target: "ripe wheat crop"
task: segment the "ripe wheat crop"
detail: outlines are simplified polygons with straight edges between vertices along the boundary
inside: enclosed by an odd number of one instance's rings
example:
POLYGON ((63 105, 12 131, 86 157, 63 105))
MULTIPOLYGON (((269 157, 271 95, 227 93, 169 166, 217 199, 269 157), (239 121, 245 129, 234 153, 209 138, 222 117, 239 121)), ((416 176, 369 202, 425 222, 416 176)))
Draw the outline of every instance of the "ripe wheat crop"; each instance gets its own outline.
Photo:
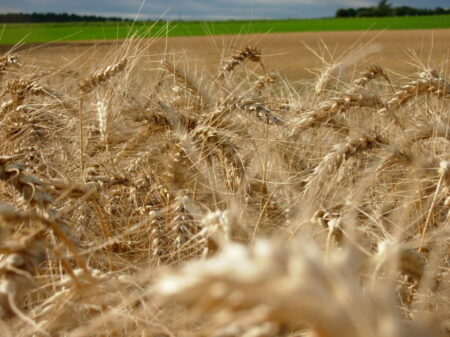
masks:
POLYGON ((150 54, 147 41, 129 39, 103 59, 91 59, 85 55, 52 68, 23 51, 0 56, 0 328, 2 336, 70 336, 155 336, 274 337, 281 336, 352 337, 447 336, 450 332, 450 86, 448 68, 423 68, 402 78, 382 65, 364 64, 360 57, 348 57, 336 64, 326 63, 316 79, 300 88, 264 65, 264 51, 252 45, 238 46, 217 65, 217 73, 193 72, 173 55, 163 55, 158 63, 146 61, 150 54), (350 68, 361 70, 352 75, 350 68))

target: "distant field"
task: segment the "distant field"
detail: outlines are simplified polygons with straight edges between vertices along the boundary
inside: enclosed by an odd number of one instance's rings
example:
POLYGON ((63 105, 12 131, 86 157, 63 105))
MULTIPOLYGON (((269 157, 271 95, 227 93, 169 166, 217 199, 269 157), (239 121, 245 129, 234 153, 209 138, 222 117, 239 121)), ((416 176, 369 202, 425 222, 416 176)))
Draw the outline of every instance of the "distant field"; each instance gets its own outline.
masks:
POLYGON ((299 32, 309 32, 367 30, 381 30, 450 28, 450 15, 441 15, 439 16, 404 17, 372 18, 342 18, 287 20, 233 21, 207 22, 174 22, 170 23, 162 22, 153 25, 149 23, 137 23, 133 26, 129 23, 90 23, 42 24, 7 24, 2 27, 0 38, 0 44, 15 44, 21 41, 31 43, 59 41, 101 40, 110 39, 122 39, 134 34, 140 37, 160 36, 168 34, 168 36, 194 36, 232 34, 299 32))

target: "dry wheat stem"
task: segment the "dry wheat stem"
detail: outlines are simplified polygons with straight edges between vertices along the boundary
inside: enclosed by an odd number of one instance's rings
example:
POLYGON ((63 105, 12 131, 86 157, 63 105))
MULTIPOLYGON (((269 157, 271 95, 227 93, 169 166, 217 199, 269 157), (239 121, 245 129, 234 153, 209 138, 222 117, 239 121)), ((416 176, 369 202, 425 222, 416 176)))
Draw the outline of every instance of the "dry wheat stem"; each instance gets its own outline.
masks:
POLYGON ((81 181, 84 181, 85 177, 84 176, 85 167, 84 152, 84 135, 83 128, 84 130, 83 123, 84 116, 83 113, 83 97, 80 97, 79 104, 79 110, 78 108, 79 113, 78 117, 79 121, 79 128, 80 156, 80 177, 81 181))
POLYGON ((420 240, 421 242, 421 250, 424 246, 424 243, 426 234, 431 220, 432 214, 434 210, 440 190, 443 183, 450 186, 448 183, 450 175, 450 162, 441 162, 439 170, 440 176, 431 204, 429 208, 427 217, 423 226, 420 240))

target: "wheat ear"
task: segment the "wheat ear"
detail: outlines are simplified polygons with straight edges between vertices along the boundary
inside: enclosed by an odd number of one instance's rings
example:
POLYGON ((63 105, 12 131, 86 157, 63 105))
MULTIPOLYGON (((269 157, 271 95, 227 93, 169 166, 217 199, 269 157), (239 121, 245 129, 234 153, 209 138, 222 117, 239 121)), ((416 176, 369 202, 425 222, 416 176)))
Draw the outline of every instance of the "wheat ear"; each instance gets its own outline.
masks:
POLYGON ((338 169, 342 164, 345 161, 359 153, 388 144, 387 140, 377 134, 370 135, 369 133, 355 137, 348 138, 346 142, 341 144, 337 144, 333 146, 333 150, 325 156, 321 162, 315 167, 313 172, 307 180, 306 191, 310 191, 314 187, 318 187, 330 173, 338 169))
POLYGON ((265 69, 261 59, 261 52, 259 49, 247 46, 237 51, 234 55, 233 54, 230 58, 224 65, 221 70, 219 74, 219 78, 223 79, 227 73, 233 72, 236 67, 247 59, 253 62, 259 63, 265 72, 265 69))
POLYGON ((320 104, 318 108, 309 112, 304 113, 304 116, 299 118, 295 118, 291 121, 294 128, 293 133, 295 134, 301 132, 306 129, 312 127, 317 127, 323 124, 339 113, 347 111, 353 107, 362 107, 377 108, 384 104, 378 96, 365 90, 361 90, 357 93, 350 93, 342 94, 338 97, 333 98, 320 104))
POLYGON ((41 85, 34 81, 30 80, 21 79, 17 79, 11 81, 7 83, 4 91, 1 96, 8 95, 12 98, 1 105, 0 110, 3 113, 8 111, 15 107, 17 107, 22 104, 27 96, 41 96, 56 97, 60 96, 52 90, 41 85))
POLYGON ((245 172, 244 165, 239 155, 238 150, 229 137, 223 134, 219 129, 205 125, 198 125, 192 132, 192 138, 206 159, 210 160, 213 156, 220 160, 224 161, 223 169, 225 174, 229 178, 230 186, 233 188, 240 185, 243 181, 245 172))
MULTIPOLYGON (((253 98, 231 97, 223 102, 219 108, 214 112, 214 117, 218 117, 226 112, 233 112, 241 110, 252 114, 258 119, 268 124, 276 124, 278 125, 283 124, 282 120, 273 114, 271 109, 267 107, 267 106, 260 102, 258 98, 253 98)), ((208 116, 210 120, 215 120, 210 116, 208 116)))
POLYGON ((87 77, 79 82, 79 87, 82 94, 86 94, 90 92, 97 87, 115 75, 119 73, 125 69, 128 62, 128 57, 124 57, 118 62, 108 66, 105 68, 87 77))
POLYGON ((89 76, 79 82, 79 87, 81 94, 79 102, 79 128, 80 150, 80 175, 81 179, 84 179, 84 145, 83 122, 83 106, 84 96, 88 94, 97 87, 115 75, 119 73, 124 70, 128 62, 128 57, 123 57, 120 61, 105 68, 100 71, 89 76))
POLYGON ((7 55, 0 58, 0 73, 8 69, 9 67, 14 66, 21 66, 21 64, 17 56, 13 55, 7 55))
POLYGON ((396 91, 391 99, 386 102, 385 107, 379 110, 379 112, 383 113, 389 110, 397 108, 405 104, 413 98, 422 94, 429 93, 433 94, 437 96, 446 98, 450 97, 450 86, 443 77, 442 77, 435 71, 430 71, 428 72, 424 72, 420 74, 420 78, 400 87, 400 89, 396 91))
POLYGON ((393 86, 391 81, 387 75, 384 71, 380 66, 370 66, 365 70, 360 73, 358 78, 353 81, 353 86, 356 87, 364 87, 372 80, 378 77, 383 77, 389 84, 392 90, 393 90, 393 86))

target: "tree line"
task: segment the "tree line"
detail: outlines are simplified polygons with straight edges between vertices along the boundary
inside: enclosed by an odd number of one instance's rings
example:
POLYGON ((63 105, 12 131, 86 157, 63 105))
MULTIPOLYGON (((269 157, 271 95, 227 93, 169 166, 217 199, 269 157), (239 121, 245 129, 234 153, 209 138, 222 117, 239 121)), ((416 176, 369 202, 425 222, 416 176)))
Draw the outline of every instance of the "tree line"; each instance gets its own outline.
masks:
POLYGON ((90 15, 82 15, 63 13, 38 13, 34 12, 30 14, 28 13, 8 13, 4 14, 0 13, 0 23, 33 23, 56 22, 95 22, 118 21, 128 21, 130 20, 118 17, 106 17, 90 15))
POLYGON ((377 17, 400 16, 412 16, 435 15, 450 14, 450 8, 445 9, 441 7, 437 7, 434 9, 423 9, 406 6, 393 7, 387 0, 379 1, 378 5, 373 7, 349 8, 342 8, 337 10, 335 16, 339 18, 346 17, 377 17))

